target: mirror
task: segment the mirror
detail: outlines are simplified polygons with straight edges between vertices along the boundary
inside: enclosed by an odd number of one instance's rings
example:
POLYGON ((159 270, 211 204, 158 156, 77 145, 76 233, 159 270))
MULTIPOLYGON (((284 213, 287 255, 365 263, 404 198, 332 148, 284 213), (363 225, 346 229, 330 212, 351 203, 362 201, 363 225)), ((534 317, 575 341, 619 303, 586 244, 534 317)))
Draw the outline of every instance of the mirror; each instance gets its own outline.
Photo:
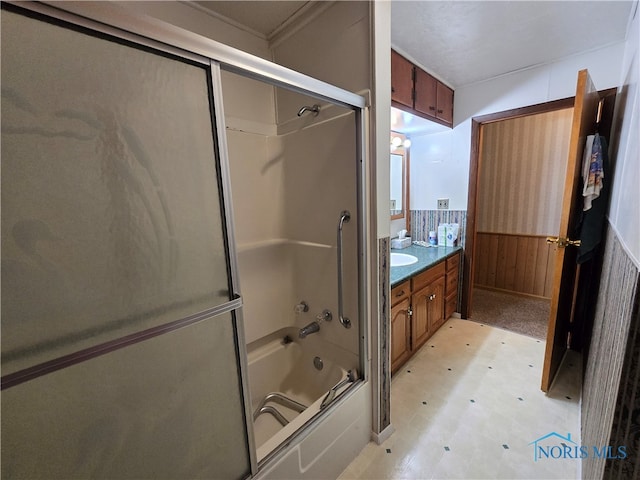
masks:
POLYGON ((409 153, 408 148, 410 143, 406 136, 396 132, 392 132, 390 142, 391 153, 390 156, 390 215, 392 220, 406 218, 408 219, 409 197, 409 184, 408 180, 409 164, 409 153))
POLYGON ((403 175, 402 177, 403 170, 404 156, 393 152, 390 156, 390 209, 392 219, 396 215, 402 215, 403 211, 403 175))

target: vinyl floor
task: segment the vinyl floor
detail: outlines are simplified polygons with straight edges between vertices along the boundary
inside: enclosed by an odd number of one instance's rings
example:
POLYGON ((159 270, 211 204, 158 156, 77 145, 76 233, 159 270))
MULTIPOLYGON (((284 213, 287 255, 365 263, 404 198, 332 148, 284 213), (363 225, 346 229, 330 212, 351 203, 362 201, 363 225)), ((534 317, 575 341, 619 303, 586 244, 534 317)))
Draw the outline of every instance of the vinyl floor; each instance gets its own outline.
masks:
POLYGON ((391 380, 391 421, 395 431, 381 446, 371 441, 342 473, 341 479, 579 479, 579 460, 554 456, 535 458, 536 441, 549 452, 555 446, 579 444, 579 415, 581 358, 576 352, 568 352, 561 366, 560 372, 548 395, 539 389, 544 353, 544 341, 471 321, 451 318, 391 380))

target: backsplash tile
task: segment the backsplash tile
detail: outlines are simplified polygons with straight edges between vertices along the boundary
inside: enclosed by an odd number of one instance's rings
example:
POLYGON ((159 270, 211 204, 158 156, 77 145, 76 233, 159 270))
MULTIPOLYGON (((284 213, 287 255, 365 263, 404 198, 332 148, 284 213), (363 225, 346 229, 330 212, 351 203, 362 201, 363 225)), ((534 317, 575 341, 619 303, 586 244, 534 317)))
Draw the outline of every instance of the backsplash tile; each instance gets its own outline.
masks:
POLYGON ((467 210, 411 210, 411 234, 412 240, 421 241, 428 241, 428 235, 429 231, 437 231, 438 224, 445 223, 455 223, 459 224, 458 245, 464 248, 466 231, 466 224, 467 210))

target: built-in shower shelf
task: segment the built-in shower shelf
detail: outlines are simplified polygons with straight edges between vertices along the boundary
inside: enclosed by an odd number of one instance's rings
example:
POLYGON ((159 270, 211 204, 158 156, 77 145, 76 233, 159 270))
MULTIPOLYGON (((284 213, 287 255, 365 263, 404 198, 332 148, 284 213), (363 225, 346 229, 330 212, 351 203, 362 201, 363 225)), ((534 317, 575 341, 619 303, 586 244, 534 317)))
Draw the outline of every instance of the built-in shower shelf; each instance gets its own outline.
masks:
POLYGON ((326 249, 335 248, 334 246, 326 244, 279 238, 275 239, 272 239, 241 244, 237 246, 238 253, 283 245, 295 245, 326 249))

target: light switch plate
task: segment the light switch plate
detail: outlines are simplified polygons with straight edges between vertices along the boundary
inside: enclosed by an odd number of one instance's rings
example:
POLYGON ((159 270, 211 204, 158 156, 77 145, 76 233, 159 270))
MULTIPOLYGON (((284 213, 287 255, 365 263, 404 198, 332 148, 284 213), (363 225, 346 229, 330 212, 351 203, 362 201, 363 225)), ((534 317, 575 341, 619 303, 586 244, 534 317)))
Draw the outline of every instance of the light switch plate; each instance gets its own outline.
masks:
POLYGON ((446 199, 438 199, 438 209, 445 209, 443 210, 449 209, 449 200, 448 198, 446 199))

